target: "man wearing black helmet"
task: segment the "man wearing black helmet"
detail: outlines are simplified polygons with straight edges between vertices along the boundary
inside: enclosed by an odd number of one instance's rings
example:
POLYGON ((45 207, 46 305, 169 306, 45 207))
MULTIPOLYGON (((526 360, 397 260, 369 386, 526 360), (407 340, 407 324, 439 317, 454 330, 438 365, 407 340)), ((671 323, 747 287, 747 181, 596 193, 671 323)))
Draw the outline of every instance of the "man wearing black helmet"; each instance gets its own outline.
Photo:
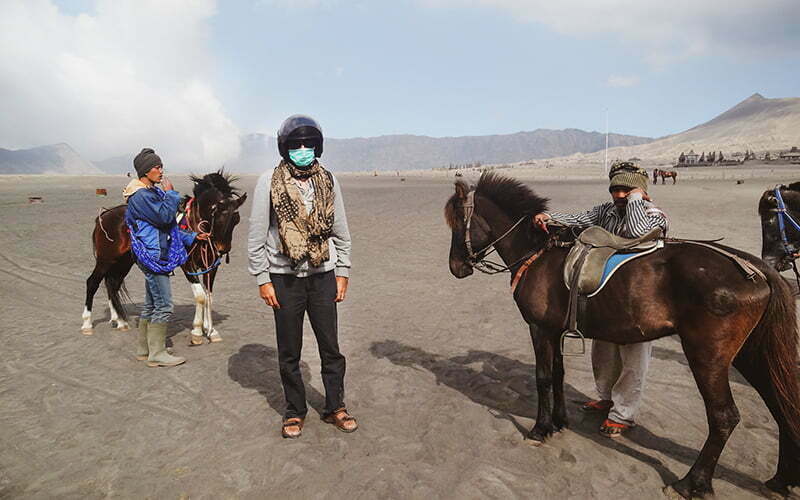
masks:
POLYGON ((339 182, 317 160, 323 153, 323 134, 320 126, 313 118, 303 115, 293 115, 285 120, 278 132, 278 147, 282 160, 277 167, 261 176, 255 189, 248 237, 249 271, 255 276, 261 298, 274 310, 280 374, 287 404, 282 426, 282 436, 286 438, 300 438, 307 412, 304 387, 299 366, 302 344, 304 315, 307 311, 318 344, 322 368, 321 373, 326 396, 322 419, 344 432, 354 432, 359 425, 345 408, 344 393, 345 357, 339 352, 336 303, 344 300, 348 284, 351 242, 339 182))

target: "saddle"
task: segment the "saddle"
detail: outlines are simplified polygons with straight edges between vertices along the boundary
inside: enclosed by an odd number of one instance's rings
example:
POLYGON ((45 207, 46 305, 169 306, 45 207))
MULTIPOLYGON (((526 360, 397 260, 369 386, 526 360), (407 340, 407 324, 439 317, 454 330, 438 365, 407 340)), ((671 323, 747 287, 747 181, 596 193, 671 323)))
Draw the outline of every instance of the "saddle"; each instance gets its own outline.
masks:
MULTIPOLYGON (((606 270, 606 266, 612 256, 618 253, 629 257, 645 255, 663 246, 662 230, 657 227, 641 237, 633 239, 624 238, 611 233, 599 226, 592 226, 583 231, 576 239, 565 261, 564 270, 564 281, 569 290, 577 289, 579 294, 592 296, 598 292, 601 284, 604 284, 616 268, 606 270)), ((629 259, 616 259, 620 265, 629 259)))
POLYGON ((578 327, 578 319, 584 316, 587 299, 597 294, 621 265, 634 259, 651 253, 664 246, 662 231, 659 227, 638 238, 630 239, 617 236, 598 226, 593 226, 583 231, 576 239, 565 260, 563 274, 565 283, 570 293, 566 328, 562 334, 561 345, 562 354, 572 354, 581 355, 585 353, 584 339, 578 327), (579 338, 582 342, 582 351, 578 353, 564 353, 564 338, 579 338))

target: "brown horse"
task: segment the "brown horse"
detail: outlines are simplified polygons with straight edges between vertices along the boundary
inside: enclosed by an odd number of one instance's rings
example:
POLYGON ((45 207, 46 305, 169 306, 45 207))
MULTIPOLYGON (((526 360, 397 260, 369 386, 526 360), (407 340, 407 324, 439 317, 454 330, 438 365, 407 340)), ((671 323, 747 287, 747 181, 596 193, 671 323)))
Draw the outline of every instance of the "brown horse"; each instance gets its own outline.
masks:
POLYGON ((676 184, 677 179, 677 175, 678 175, 676 171, 659 169, 655 168, 653 172, 653 183, 657 184, 658 177, 660 177, 663 185, 668 177, 673 180, 673 184, 676 184))
MULTIPOLYGON (((189 250, 189 258, 182 268, 186 277, 191 282, 196 305, 196 310, 191 338, 193 344, 203 343, 204 334, 211 341, 221 340, 219 334, 213 327, 210 310, 214 279, 223 257, 227 258, 231 248, 233 230, 240 220, 238 210, 247 198, 246 193, 240 196, 238 189, 231 185, 236 179, 220 171, 200 177, 192 176, 194 198, 184 197, 182 204, 189 230, 209 232, 211 237, 206 241, 198 240, 189 250)), ((85 308, 82 317, 83 321, 82 332, 88 335, 93 332, 91 315, 94 296, 101 282, 105 281, 109 302, 111 321, 120 330, 128 330, 127 316, 121 298, 128 296, 123 283, 135 260, 130 249, 130 237, 124 219, 126 205, 120 205, 105 211, 96 218, 92 237, 96 261, 95 268, 87 280, 85 308)))
MULTIPOLYGON (((781 277, 757 258, 737 250, 715 245, 758 268, 765 278, 746 279, 733 260, 705 246, 669 241, 663 249, 636 259, 619 269, 601 292, 589 299, 585 310, 586 325, 599 325, 583 332, 586 337, 622 344, 650 341, 669 335, 678 335, 706 407, 709 434, 694 464, 684 478, 665 488, 665 492, 688 498, 713 493, 712 477, 724 445, 740 418, 729 387, 729 369, 733 364, 760 394, 779 427, 779 457, 776 475, 765 484, 777 493, 789 494, 789 488, 800 485, 800 402, 797 361, 797 329, 794 300, 781 277)), ((569 298, 561 275, 568 250, 554 244, 551 234, 531 227, 531 216, 546 210, 547 201, 518 181, 491 174, 484 174, 473 191, 460 180, 445 207, 446 220, 452 230, 449 264, 451 273, 459 279, 472 275, 474 266, 482 262, 491 244, 515 275, 525 259, 535 258, 521 277, 513 297, 529 328, 535 354, 538 401, 537 421, 526 437, 541 442, 568 424, 564 393, 564 366, 559 344, 564 330, 569 298)))

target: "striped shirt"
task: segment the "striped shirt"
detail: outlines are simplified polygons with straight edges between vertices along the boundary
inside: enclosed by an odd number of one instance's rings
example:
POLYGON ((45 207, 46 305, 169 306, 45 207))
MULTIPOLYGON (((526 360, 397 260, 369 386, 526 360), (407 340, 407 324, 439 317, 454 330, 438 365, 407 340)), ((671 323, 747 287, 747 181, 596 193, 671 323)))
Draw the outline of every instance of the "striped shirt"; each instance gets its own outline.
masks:
POLYGON ((607 202, 597 206, 583 213, 571 214, 554 212, 549 214, 552 221, 568 225, 587 226, 597 225, 618 236, 629 238, 637 238, 643 236, 656 227, 660 227, 665 236, 669 227, 669 222, 664 212, 657 207, 651 202, 642 199, 641 194, 636 193, 629 198, 626 207, 623 211, 619 211, 613 202, 607 202))

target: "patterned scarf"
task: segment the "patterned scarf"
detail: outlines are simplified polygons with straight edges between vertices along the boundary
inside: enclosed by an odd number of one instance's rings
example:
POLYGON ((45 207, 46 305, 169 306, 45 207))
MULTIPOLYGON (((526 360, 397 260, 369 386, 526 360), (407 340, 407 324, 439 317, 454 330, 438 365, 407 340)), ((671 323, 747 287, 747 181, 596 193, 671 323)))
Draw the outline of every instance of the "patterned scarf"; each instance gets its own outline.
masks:
POLYGON ((334 218, 334 197, 332 177, 316 160, 308 170, 300 170, 286 161, 281 161, 273 174, 271 186, 271 202, 277 218, 279 233, 283 248, 293 267, 297 267, 307 257, 312 267, 318 267, 329 258, 328 240, 330 236, 334 218), (314 184, 314 198, 312 212, 308 214, 299 188, 293 178, 307 179, 314 184))

